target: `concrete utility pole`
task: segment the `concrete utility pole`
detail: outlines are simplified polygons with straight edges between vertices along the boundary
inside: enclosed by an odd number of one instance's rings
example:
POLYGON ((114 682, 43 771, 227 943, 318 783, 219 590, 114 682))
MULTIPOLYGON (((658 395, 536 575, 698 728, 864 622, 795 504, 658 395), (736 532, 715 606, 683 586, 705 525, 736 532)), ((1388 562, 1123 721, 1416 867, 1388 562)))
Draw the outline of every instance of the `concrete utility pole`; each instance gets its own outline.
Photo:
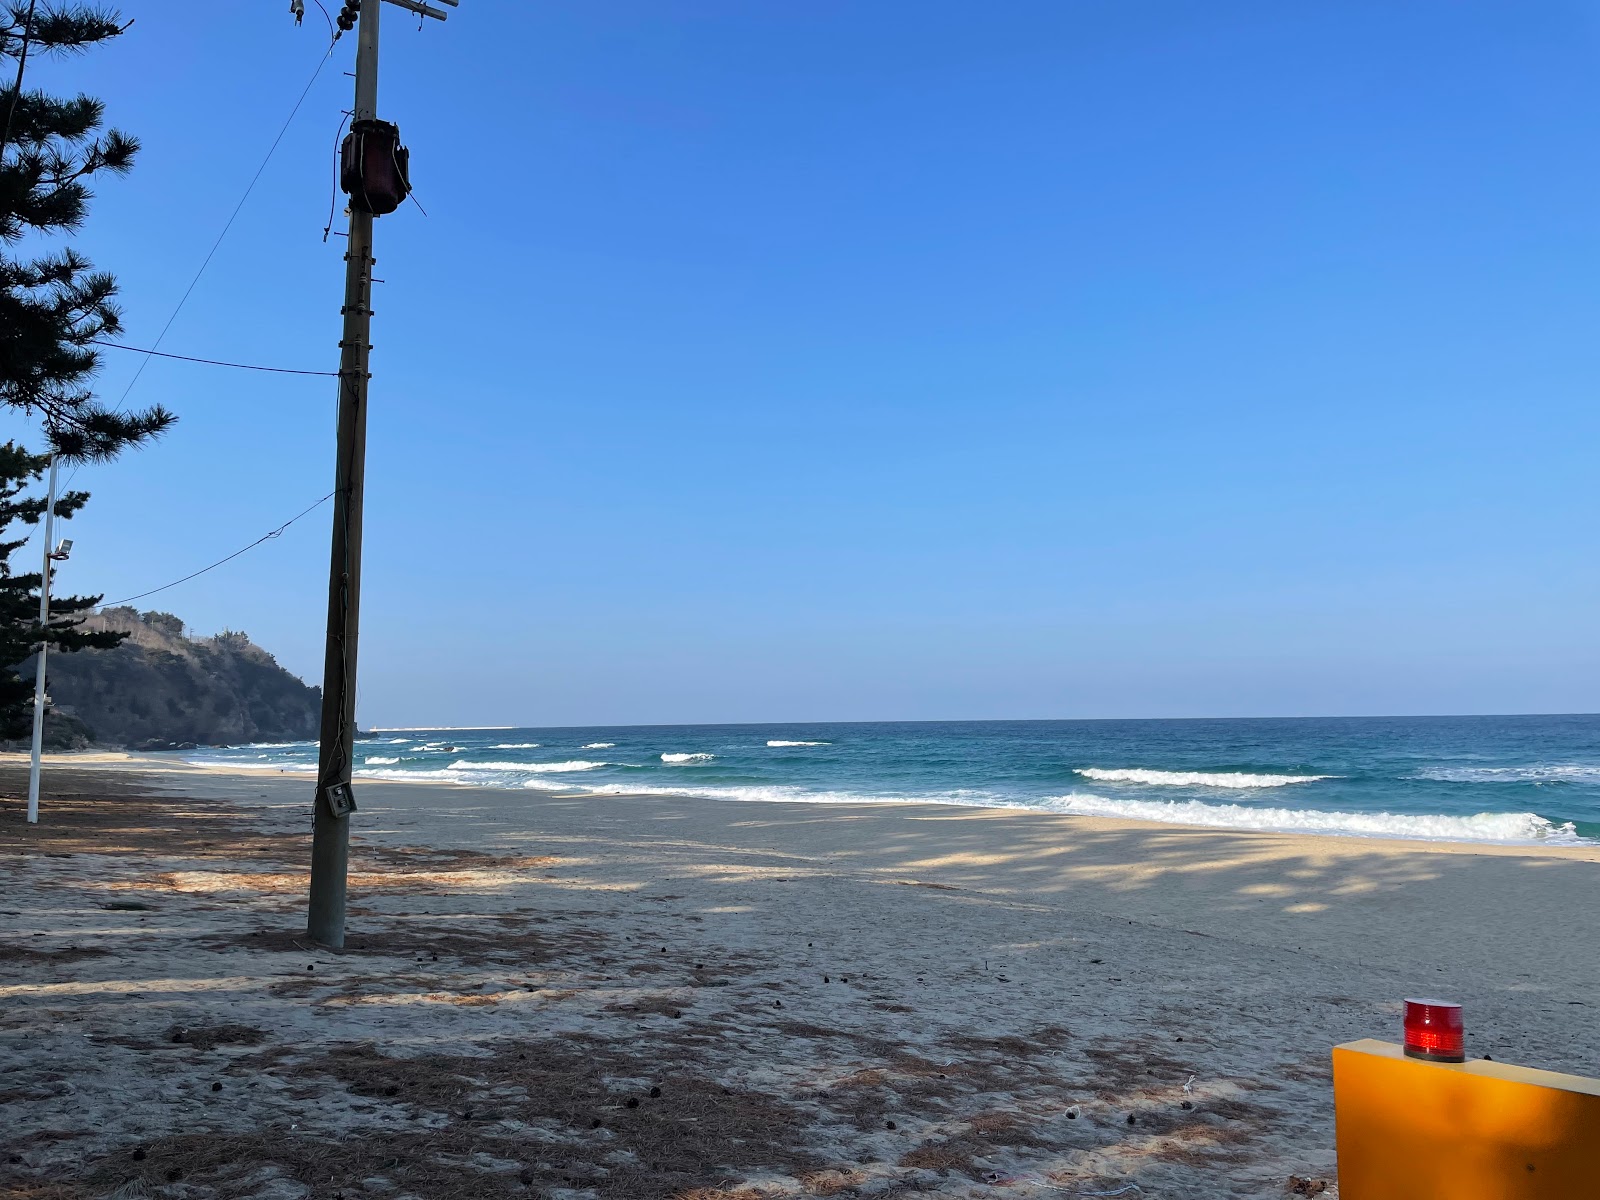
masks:
MULTIPOLYGON (((350 789, 354 750, 365 454, 369 368, 374 214, 352 196, 347 244, 336 446, 336 471, 317 787, 314 810, 307 934, 316 942, 336 948, 344 945, 350 813, 355 808, 350 789)), ((359 9, 352 134, 365 122, 377 121, 377 79, 380 17, 384 0, 347 0, 340 26, 359 9)), ((444 19, 446 14, 419 0, 387 0, 420 16, 444 19)), ((441 0, 454 7, 459 0, 441 0)))
POLYGON ((42 744, 46 686, 46 669, 48 645, 49 600, 52 564, 54 559, 53 527, 58 465, 56 456, 52 454, 50 459, 48 485, 48 503, 45 515, 42 566, 40 614, 41 644, 37 659, 27 814, 27 823, 38 822, 42 744))
MULTIPOLYGON (((374 216, 352 205, 349 213, 336 443, 336 477, 331 550, 317 795, 314 806, 308 933, 313 940, 337 948, 344 943, 349 825, 348 812, 335 812, 328 789, 351 779, 353 765, 370 329, 374 216)), ((377 77, 381 0, 367 0, 359 19, 353 121, 377 119, 377 77)))

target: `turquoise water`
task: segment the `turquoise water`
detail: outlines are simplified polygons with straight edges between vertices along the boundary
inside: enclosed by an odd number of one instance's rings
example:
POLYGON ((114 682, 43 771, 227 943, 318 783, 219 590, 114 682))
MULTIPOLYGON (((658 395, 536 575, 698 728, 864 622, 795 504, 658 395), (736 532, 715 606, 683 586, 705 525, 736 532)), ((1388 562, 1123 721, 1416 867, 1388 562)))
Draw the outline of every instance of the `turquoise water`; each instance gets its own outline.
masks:
MULTIPOLYGON (((1386 837, 1421 837, 1508 843, 1600 841, 1600 716, 1571 716, 794 724, 375 731, 357 744, 357 777, 444 780, 497 788, 568 792, 690 794, 740 801, 916 801, 1027 808, 1208 826, 1386 837)), ((268 770, 313 771, 314 742, 197 750, 185 759, 268 770)))

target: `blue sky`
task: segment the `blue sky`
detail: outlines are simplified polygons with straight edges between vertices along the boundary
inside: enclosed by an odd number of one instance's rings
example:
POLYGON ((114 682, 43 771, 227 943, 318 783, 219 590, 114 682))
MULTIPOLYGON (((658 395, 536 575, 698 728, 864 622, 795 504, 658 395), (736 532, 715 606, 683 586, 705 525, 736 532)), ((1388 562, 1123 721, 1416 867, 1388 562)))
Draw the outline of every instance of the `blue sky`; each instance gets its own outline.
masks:
MULTIPOLYGON (((421 204, 379 220, 360 719, 404 724, 1563 711, 1600 708, 1594 486, 1600 16, 1591 4, 1442 3, 704 3, 464 3, 442 27, 387 8, 379 109, 402 125, 421 204)), ((327 30, 314 7, 297 31, 278 0, 208 6, 132 0, 122 43, 36 75, 90 88, 146 147, 132 177, 103 185, 81 245, 122 280, 130 345, 156 337, 324 49, 327 30)), ((166 582, 259 536, 331 488, 332 383, 152 362, 129 402, 166 402, 183 420, 160 446, 78 476, 94 493, 65 582, 118 597, 166 582)), ((320 241, 354 39, 338 48, 162 349, 322 370, 336 366, 342 245, 320 241)), ((320 673, 327 509, 237 562, 149 601, 205 631, 241 627, 314 682, 320 673)), ((119 397, 138 360, 109 351, 100 391, 119 397)))

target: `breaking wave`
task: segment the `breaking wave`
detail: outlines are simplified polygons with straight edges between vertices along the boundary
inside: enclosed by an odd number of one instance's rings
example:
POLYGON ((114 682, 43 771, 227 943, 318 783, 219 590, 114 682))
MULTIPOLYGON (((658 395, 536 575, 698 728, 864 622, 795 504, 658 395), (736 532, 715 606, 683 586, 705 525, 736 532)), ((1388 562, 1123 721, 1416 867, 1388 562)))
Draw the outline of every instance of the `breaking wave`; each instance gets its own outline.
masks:
POLYGON ((524 749, 539 748, 541 743, 503 743, 491 746, 492 749, 524 749))
POLYGON ((402 760, 398 757, 376 756, 366 756, 363 761, 365 765, 393 765, 397 764, 402 760))
POLYGON ((358 779, 379 780, 400 783, 444 783, 500 790, 519 788, 552 791, 568 790, 568 784, 538 777, 516 780, 505 774, 491 778, 485 773, 474 774, 479 765, 460 768, 413 769, 386 767, 371 769, 361 766, 355 773, 358 779))
POLYGON ((596 742, 583 745, 582 749, 603 749, 614 748, 615 743, 601 742, 596 742))
POLYGON ((1434 814, 1360 813, 1208 804, 1198 801, 1169 802, 1116 799, 1076 792, 1047 802, 1052 810, 1071 814, 1258 831, 1412 839, 1502 843, 1585 844, 1572 823, 1556 824, 1534 813, 1481 813, 1465 817, 1434 814))
POLYGON ((782 784, 735 786, 677 787, 625 784, 584 785, 583 790, 591 795, 650 795, 666 797, 699 797, 717 800, 759 803, 854 804, 923 804, 989 806, 1006 806, 1004 799, 991 793, 967 789, 954 789, 945 793, 920 795, 853 792, 816 789, 782 784))
MULTIPOLYGON (((356 772, 357 776, 362 778, 388 780, 398 782, 436 782, 463 783, 467 781, 460 772, 447 769, 432 769, 420 770, 400 768, 382 768, 370 770, 363 767, 356 772)), ((308 769, 313 771, 317 768, 313 766, 308 769)))
POLYGON ((663 753, 659 756, 662 762, 672 764, 686 764, 710 761, 716 757, 713 753, 663 753))
POLYGON ((819 741, 777 740, 767 740, 766 745, 773 748, 784 747, 809 747, 831 745, 831 742, 819 741))
POLYGON ((1267 788, 1319 781, 1337 777, 1324 775, 1291 775, 1224 772, 1170 771, 1143 769, 1114 769, 1085 768, 1076 769, 1074 773, 1099 782, 1130 783, 1157 786, 1196 786, 1234 789, 1267 788))

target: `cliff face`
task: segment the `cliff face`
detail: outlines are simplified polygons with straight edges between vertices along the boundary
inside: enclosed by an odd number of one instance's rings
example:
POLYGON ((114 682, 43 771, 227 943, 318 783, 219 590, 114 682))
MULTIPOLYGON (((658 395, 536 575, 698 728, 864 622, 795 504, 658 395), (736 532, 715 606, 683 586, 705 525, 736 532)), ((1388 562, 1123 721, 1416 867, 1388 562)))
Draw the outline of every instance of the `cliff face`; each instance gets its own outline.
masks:
POLYGON ((103 610, 89 617, 84 627, 128 632, 131 636, 118 648, 51 655, 47 675, 53 711, 59 710, 62 718, 46 720, 68 737, 75 721, 96 744, 132 747, 172 743, 221 744, 314 739, 318 731, 321 689, 308 686, 242 633, 226 632, 204 640, 186 636, 182 621, 168 613, 141 613, 126 607, 103 610))

